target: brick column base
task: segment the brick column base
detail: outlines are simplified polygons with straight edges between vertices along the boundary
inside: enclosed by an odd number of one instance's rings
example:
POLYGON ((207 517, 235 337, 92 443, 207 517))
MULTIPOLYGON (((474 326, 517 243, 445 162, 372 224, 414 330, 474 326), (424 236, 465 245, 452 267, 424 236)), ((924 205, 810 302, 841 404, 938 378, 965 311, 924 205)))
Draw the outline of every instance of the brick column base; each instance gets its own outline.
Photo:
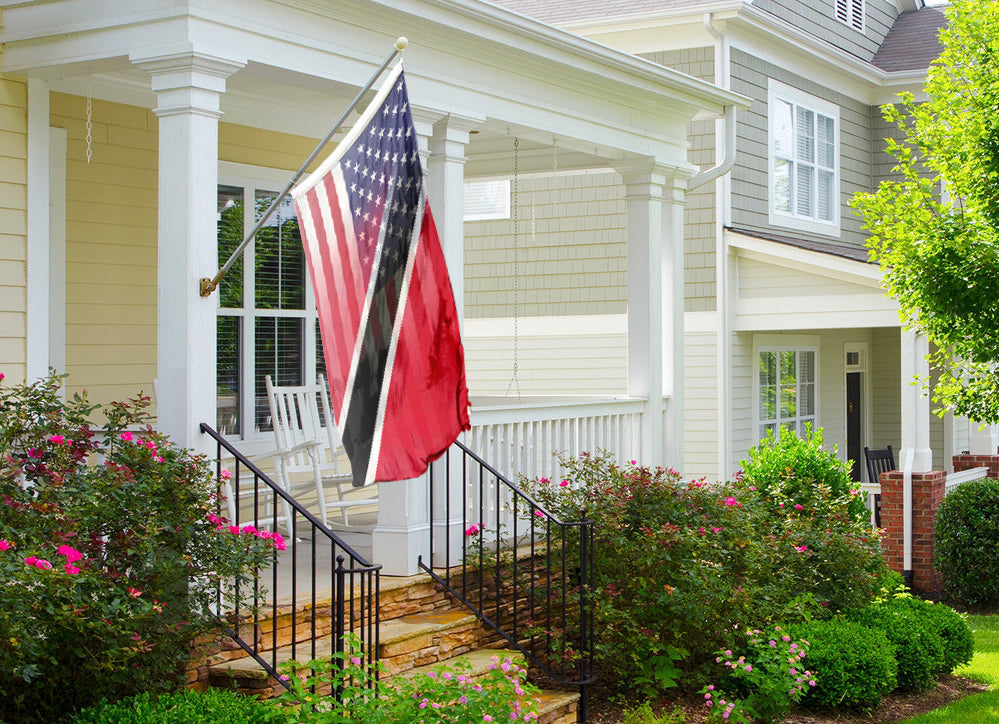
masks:
POLYGON ((999 455, 969 454, 959 454, 953 456, 953 464, 955 472, 959 472, 965 470, 978 467, 988 467, 988 478, 999 478, 999 455))
MULTIPOLYGON (((912 589, 927 593, 940 592, 939 577, 933 566, 934 528, 936 513, 946 491, 946 473, 942 471, 912 473, 912 589)), ((881 496, 881 520, 884 531, 882 538, 884 559, 890 568, 904 575, 904 546, 903 471, 890 471, 880 474, 881 496)))

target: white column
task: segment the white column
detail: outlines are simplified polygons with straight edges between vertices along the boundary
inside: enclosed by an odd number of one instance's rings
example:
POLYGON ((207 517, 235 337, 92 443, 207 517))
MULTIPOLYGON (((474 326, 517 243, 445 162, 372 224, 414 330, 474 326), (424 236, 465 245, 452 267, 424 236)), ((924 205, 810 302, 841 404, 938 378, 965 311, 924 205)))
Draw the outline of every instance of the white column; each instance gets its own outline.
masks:
POLYGON ((648 161, 616 166, 625 185, 628 253, 628 394, 648 399, 642 434, 642 463, 650 466, 669 465, 682 468, 683 442, 683 356, 683 186, 687 172, 648 161))
POLYGON ((199 429, 200 422, 216 423, 216 320, 217 294, 201 298, 199 291, 199 278, 212 276, 218 267, 216 222, 218 147, 218 122, 226 78, 246 64, 245 60, 220 57, 187 50, 150 56, 134 56, 130 59, 152 76, 152 89, 158 96, 154 112, 159 120, 157 305, 157 406, 158 428, 183 447, 196 448, 207 445, 199 429))
POLYGON ((992 424, 981 425, 981 423, 975 422, 970 422, 970 453, 980 455, 996 455, 999 450, 999 426, 992 424))
POLYGON ((49 125, 49 90, 47 82, 29 78, 27 86, 27 252, 26 275, 27 294, 26 305, 26 381, 30 382, 47 375, 50 361, 50 233, 49 204, 50 200, 49 169, 50 136, 49 125))
POLYGON ((382 574, 396 576, 409 576, 419 572, 418 561, 421 556, 426 563, 429 556, 429 541, 430 535, 428 493, 428 482, 426 474, 416 478, 400 481, 379 483, 378 519, 372 534, 372 562, 382 564, 382 574))
POLYGON ((932 452, 930 446, 930 401, 922 384, 928 379, 928 342, 924 336, 911 330, 903 329, 901 333, 901 442, 900 459, 897 463, 903 472, 903 574, 910 585, 912 577, 912 473, 917 472, 929 472, 932 468, 932 452))
POLYGON ((470 138, 470 133, 485 119, 460 116, 449 114, 434 122, 429 140, 428 179, 428 195, 448 268, 458 316, 463 327, 464 311, 464 243, 463 230, 464 170, 467 159, 465 151, 470 138))

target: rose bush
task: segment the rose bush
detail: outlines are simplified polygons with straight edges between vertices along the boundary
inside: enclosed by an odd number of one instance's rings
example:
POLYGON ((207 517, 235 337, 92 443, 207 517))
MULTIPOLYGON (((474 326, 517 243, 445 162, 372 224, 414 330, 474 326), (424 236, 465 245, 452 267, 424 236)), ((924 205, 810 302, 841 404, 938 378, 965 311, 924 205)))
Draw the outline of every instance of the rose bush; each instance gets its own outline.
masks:
POLYGON ((249 571, 264 564, 284 544, 279 536, 247 529, 232 530, 218 514, 217 483, 206 460, 174 445, 147 425, 149 398, 141 397, 99 409, 80 394, 64 401, 59 394, 62 377, 53 376, 30 385, 0 386, 0 720, 50 721, 105 697, 112 700, 141 691, 159 692, 179 687, 193 637, 218 625, 216 605, 225 606, 249 571), (92 421, 96 412, 105 419, 98 428, 92 421))
POLYGON ((564 481, 522 481, 527 492, 562 520, 592 519, 595 524, 592 603, 596 634, 595 655, 603 676, 626 687, 633 679, 669 687, 683 674, 682 686, 695 689, 714 676, 714 651, 744 648, 750 630, 829 616, 841 610, 866 605, 876 593, 884 570, 878 536, 858 509, 863 500, 838 478, 843 464, 823 452, 814 439, 807 445, 794 447, 781 464, 781 448, 759 453, 781 479, 742 478, 727 482, 686 481, 673 469, 640 467, 635 461, 622 465, 606 455, 584 455, 564 461, 564 481))

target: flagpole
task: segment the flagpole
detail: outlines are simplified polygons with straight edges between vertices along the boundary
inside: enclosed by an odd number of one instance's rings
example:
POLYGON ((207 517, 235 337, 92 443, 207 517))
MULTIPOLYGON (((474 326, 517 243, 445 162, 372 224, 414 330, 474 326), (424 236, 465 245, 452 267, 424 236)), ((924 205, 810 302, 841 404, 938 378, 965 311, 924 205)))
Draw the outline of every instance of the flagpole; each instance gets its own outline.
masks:
POLYGON ((317 146, 288 183, 282 192, 274 199, 253 228, 247 235, 214 277, 200 279, 200 296, 207 297, 211 295, 239 256, 260 230, 275 210, 288 195, 296 183, 343 124, 349 115, 361 101, 363 96, 367 93, 390 64, 398 57, 408 44, 407 37, 401 36, 396 40, 394 49, 373 74, 362 89, 358 93, 329 132, 317 146))

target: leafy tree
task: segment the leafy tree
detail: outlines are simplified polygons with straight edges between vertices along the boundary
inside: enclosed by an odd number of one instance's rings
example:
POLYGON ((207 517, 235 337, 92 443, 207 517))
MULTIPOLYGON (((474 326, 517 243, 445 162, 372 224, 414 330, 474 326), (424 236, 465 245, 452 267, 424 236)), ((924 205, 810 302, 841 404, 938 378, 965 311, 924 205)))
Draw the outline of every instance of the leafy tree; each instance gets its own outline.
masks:
POLYGON ((899 303, 908 323, 931 341, 930 365, 941 373, 932 395, 939 407, 984 422, 999 422, 999 194, 999 4, 988 0, 956 0, 946 11, 949 23, 940 36, 944 51, 930 67, 926 87, 927 101, 917 102, 911 93, 900 94, 900 103, 881 108, 886 119, 901 129, 902 141, 887 139, 887 149, 897 161, 898 180, 883 181, 874 193, 857 195, 854 201, 872 235, 868 244, 885 273, 888 291, 899 303))

